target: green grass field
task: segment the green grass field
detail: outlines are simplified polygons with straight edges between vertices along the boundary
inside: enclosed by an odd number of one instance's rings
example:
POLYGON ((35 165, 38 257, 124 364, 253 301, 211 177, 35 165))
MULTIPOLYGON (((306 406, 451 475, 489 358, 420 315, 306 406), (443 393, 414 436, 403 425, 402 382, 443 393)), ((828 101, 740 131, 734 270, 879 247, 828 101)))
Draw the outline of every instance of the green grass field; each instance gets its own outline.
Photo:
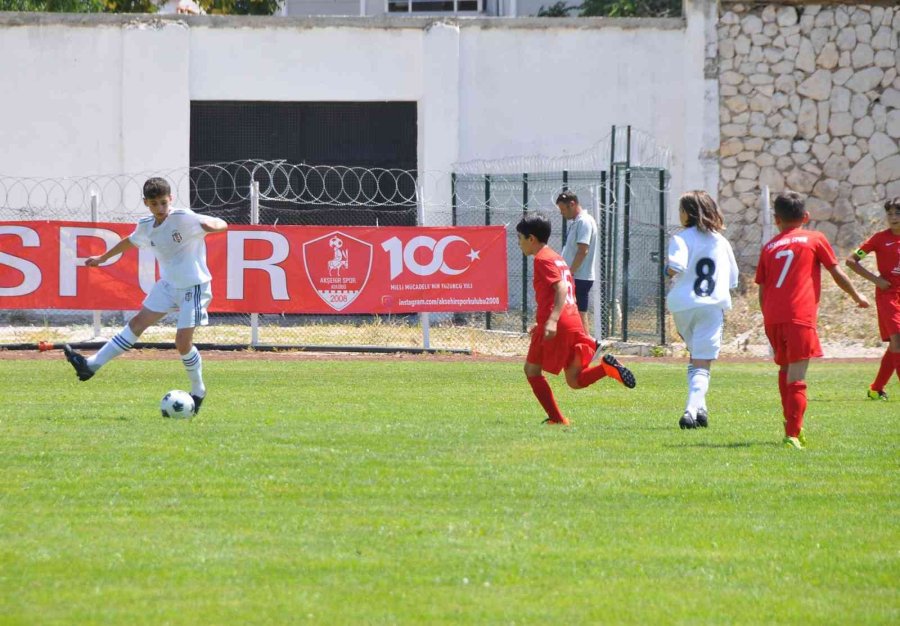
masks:
POLYGON ((770 363, 720 364, 713 371, 708 431, 679 431, 677 421, 683 407, 684 364, 635 362, 638 387, 631 392, 607 380, 577 393, 550 379, 572 428, 540 426, 543 416, 517 363, 416 360, 303 361, 221 360, 208 354, 204 369, 211 394, 199 417, 189 421, 164 420, 155 409, 167 389, 187 386, 179 361, 117 360, 88 383, 78 383, 65 360, 0 361, 0 623, 5 624, 777 624, 895 624, 900 623, 898 493, 899 387, 892 381, 894 401, 882 404, 862 399, 876 363, 811 365, 807 451, 783 450, 775 368, 770 363))

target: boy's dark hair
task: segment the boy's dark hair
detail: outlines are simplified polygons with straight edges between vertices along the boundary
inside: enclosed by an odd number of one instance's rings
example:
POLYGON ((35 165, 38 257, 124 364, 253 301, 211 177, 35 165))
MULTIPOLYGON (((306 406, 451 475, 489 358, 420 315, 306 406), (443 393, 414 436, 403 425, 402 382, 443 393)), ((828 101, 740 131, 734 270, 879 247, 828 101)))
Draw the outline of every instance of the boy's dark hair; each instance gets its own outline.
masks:
POLYGON ((171 189, 169 184, 165 179, 158 177, 152 177, 145 182, 143 186, 143 199, 156 199, 171 195, 171 189))
POLYGON ((567 190, 560 193, 557 197, 555 204, 563 203, 565 204, 578 203, 578 198, 576 194, 567 190))
POLYGON ((774 204, 774 212, 777 217, 786 222, 798 222, 803 219, 805 211, 803 198, 799 193, 791 191, 786 191, 778 194, 775 199, 774 204))
POLYGON ((695 226, 702 232, 719 232, 725 229, 723 216, 715 200, 704 190, 694 190, 683 193, 679 201, 679 209, 685 213, 688 227, 695 226))
POLYGON ((900 196, 886 200, 883 208, 887 211, 892 209, 895 210, 900 210, 900 196))
POLYGON ((521 218, 516 227, 517 232, 521 233, 525 237, 533 236, 541 243, 546 244, 549 240, 551 233, 551 224, 549 220, 542 215, 535 213, 529 213, 521 218))

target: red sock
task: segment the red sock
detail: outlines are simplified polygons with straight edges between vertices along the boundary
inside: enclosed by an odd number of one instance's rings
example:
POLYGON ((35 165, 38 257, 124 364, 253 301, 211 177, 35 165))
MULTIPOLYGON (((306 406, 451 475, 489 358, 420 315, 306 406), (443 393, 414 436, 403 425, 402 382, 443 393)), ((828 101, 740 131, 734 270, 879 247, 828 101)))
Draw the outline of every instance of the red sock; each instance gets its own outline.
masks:
POLYGON ((577 381, 581 389, 586 387, 605 377, 606 373, 602 365, 596 365, 596 366, 585 369, 577 376, 577 381))
POLYGON ((893 364, 899 380, 900 378, 900 352, 894 352, 890 354, 892 354, 893 358, 893 364))
POLYGON ((798 436, 802 427, 805 411, 807 407, 807 398, 806 394, 807 386, 804 380, 800 380, 787 384, 786 390, 788 398, 788 413, 785 425, 785 432, 787 436, 794 437, 798 436))
POLYGON ((788 399, 786 391, 787 391, 787 370, 779 370, 778 382, 781 401, 783 409, 783 416, 786 421, 788 414, 788 399))
POLYGON ((870 389, 877 391, 882 391, 894 373, 896 368, 893 356, 896 353, 891 353, 888 348, 883 356, 877 375, 874 381, 870 386, 870 389))
POLYGON ((561 422, 565 421, 555 400, 552 390, 544 376, 538 375, 539 376, 527 377, 527 379, 532 388, 534 394, 550 419, 553 421, 561 422))

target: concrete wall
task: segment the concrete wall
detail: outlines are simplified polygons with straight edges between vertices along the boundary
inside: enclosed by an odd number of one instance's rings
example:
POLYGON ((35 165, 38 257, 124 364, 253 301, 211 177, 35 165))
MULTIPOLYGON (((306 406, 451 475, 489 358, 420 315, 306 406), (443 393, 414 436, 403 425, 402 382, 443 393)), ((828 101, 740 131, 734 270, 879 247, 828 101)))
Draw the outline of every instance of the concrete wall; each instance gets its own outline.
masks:
POLYGON ((706 15, 711 4, 705 1, 688 4, 687 20, 521 19, 329 18, 256 18, 23 14, 0 14, 0 83, 12 88, 0 102, 0 175, 58 177, 185 167, 189 159, 189 108, 191 100, 352 101, 413 100, 419 103, 419 168, 449 172, 454 162, 535 154, 554 156, 584 151, 606 135, 613 124, 629 124, 647 132, 673 151, 673 185, 676 190, 718 180, 717 163, 705 159, 704 128, 718 108, 704 76, 706 15))

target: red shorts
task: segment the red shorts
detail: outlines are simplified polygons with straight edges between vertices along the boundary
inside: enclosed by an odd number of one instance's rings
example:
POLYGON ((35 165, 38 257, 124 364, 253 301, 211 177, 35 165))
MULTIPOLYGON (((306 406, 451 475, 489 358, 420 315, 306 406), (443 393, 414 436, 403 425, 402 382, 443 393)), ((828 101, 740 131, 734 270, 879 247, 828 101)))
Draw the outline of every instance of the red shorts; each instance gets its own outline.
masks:
POLYGON ((593 338, 586 334, 578 316, 572 316, 561 319, 558 323, 557 334, 551 339, 545 341, 543 335, 543 325, 536 326, 533 332, 526 360, 528 363, 539 364, 544 371, 556 375, 571 363, 574 358, 578 356, 583 368, 587 367, 596 352, 596 346, 593 338))
POLYGON ((894 288, 886 291, 877 288, 875 298, 878 317, 879 329, 882 341, 889 341, 891 335, 900 333, 900 289, 894 288))
POLYGON ((812 326, 792 323, 783 323, 779 324, 765 324, 765 331, 774 352, 774 361, 781 366, 785 366, 790 363, 823 356, 816 328, 812 326))

